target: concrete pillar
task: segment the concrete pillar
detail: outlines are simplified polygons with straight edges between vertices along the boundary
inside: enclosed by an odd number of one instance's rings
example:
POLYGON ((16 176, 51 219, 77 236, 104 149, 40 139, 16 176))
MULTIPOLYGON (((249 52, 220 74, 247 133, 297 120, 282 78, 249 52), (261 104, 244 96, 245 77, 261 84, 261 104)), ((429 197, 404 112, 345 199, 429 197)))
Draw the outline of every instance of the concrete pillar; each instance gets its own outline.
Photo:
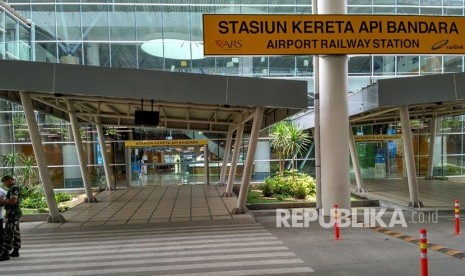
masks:
POLYGON ((430 128, 429 150, 428 161, 428 166, 427 173, 425 179, 429 180, 433 179, 434 161, 435 142, 436 132, 437 123, 437 119, 436 115, 432 115, 434 116, 430 119, 429 129, 430 128))
POLYGON ((33 108, 31 99, 28 93, 20 90, 20 95, 26 119, 28 126, 29 133, 32 143, 34 153, 38 167, 40 179, 41 179, 43 186, 47 204, 49 209, 49 216, 47 219, 48 222, 53 223, 61 223, 65 222, 65 218, 59 213, 51 180, 49 172, 48 167, 42 145, 41 137, 39 132, 38 127, 33 108))
POLYGON ((402 135, 404 150, 405 161, 405 165, 407 172, 407 176, 409 189, 410 199, 409 206, 414 207, 422 207, 423 205, 419 200, 419 196, 418 189, 415 166, 414 159, 414 155, 412 138, 409 119, 409 111, 407 105, 404 105, 399 108, 400 110, 400 116, 402 131, 402 135))
POLYGON ((262 107, 257 107, 254 118, 251 132, 247 154, 246 158, 245 163, 241 186, 237 203, 236 207, 232 211, 233 214, 239 214, 246 213, 246 203, 249 185, 252 172, 253 163, 259 135, 262 119, 264 108, 262 107))
POLYGON ((87 167, 86 157, 84 152, 78 125, 77 117, 74 111, 74 105, 72 100, 68 100, 67 105, 73 134, 79 163, 81 171, 81 175, 83 180, 86 196, 85 202, 93 203, 98 201, 93 195, 90 179, 89 173, 87 167))
POLYGON ((230 125, 229 127, 225 145, 222 166, 220 176, 220 178, 217 184, 219 186, 224 186, 226 185, 225 180, 225 176, 227 172, 227 168, 230 150, 231 150, 232 139, 233 129, 233 125, 230 125))
POLYGON ((230 172, 229 173, 227 186, 225 191, 222 196, 227 197, 232 196, 232 191, 234 183, 236 170, 237 166, 242 138, 244 128, 244 124, 240 124, 237 129, 234 147, 233 156, 231 162, 230 172))
MULTIPOLYGON (((320 89, 319 84, 319 56, 313 55, 314 73, 314 114, 315 112, 314 121, 314 136, 315 158, 315 176, 316 206, 317 210, 322 210, 321 187, 321 157, 320 134, 320 99, 319 93, 320 89)), ((312 11, 313 14, 318 14, 318 0, 313 0, 312 11)))
POLYGON ((105 140, 103 130, 100 119, 99 117, 96 117, 97 128, 99 144, 100 147, 103 160, 104 170, 106 179, 107 189, 108 190, 115 190, 116 188, 114 184, 111 182, 113 182, 112 175, 109 164, 109 159, 107 153, 105 140))
POLYGON ((352 127, 349 127, 349 139, 350 155, 352 160, 356 181, 357 186, 356 191, 359 193, 366 193, 367 191, 364 186, 363 184, 363 180, 361 176, 361 173, 359 163, 358 155, 356 150, 356 146, 352 130, 352 127))
MULTIPOLYGON (((321 168, 321 186, 322 204, 325 215, 330 215, 330 210, 337 203, 341 209, 346 209, 350 208, 350 174, 349 151, 349 139, 346 138, 349 131, 348 108, 347 91, 348 93, 348 57, 344 55, 333 55, 319 57, 320 114, 320 126, 321 168)), ((318 1, 318 14, 346 14, 346 0, 336 0, 326 1, 318 1)))

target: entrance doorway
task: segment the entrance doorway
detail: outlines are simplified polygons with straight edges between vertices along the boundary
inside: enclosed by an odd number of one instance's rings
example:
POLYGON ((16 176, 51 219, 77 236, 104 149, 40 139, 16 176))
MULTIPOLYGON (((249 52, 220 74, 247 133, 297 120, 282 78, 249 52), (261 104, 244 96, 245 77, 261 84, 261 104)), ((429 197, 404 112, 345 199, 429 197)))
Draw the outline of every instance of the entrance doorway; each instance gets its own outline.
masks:
POLYGON ((125 145, 128 149, 128 153, 130 156, 130 185, 135 186, 158 185, 173 185, 186 184, 209 183, 210 169, 204 169, 210 167, 208 149, 208 140, 184 139, 186 140, 163 140, 141 141, 126 141, 125 145))

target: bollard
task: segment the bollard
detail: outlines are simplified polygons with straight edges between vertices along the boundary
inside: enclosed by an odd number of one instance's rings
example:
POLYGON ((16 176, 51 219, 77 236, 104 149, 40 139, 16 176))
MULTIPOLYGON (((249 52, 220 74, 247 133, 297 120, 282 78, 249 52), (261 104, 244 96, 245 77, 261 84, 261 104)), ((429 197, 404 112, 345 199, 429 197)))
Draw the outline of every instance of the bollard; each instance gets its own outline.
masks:
POLYGON ((455 217, 455 234, 458 235, 460 234, 460 217, 459 200, 455 200, 455 211, 454 209, 455 217))
POLYGON ((428 267, 427 248, 427 230, 425 229, 420 229, 420 252, 421 272, 421 276, 428 276, 428 267))
POLYGON ((340 240, 340 234, 338 222, 338 206, 336 203, 334 206, 334 218, 335 222, 334 227, 334 236, 335 240, 340 240))

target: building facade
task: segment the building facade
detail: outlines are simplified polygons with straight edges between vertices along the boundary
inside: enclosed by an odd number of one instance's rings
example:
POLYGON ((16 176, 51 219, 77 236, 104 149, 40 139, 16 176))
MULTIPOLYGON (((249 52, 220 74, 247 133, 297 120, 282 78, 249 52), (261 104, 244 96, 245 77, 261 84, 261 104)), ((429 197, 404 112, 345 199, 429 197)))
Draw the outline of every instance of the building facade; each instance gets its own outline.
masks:
MULTIPOLYGON (((307 81, 309 94, 313 94, 313 56, 203 57, 202 14, 312 14, 312 0, 166 0, 162 1, 126 0, 105 1, 93 0, 58 0, 54 1, 34 0, 10 0, 0 4, 0 59, 24 60, 124 68, 252 77, 298 79, 307 81)), ((464 72, 465 56, 416 56, 365 55, 349 57, 349 93, 371 84, 382 78, 387 78, 464 72)), ((37 114, 43 140, 46 145, 55 188, 65 187, 79 175, 68 122, 43 114, 37 114)), ((348 14, 385 14, 455 16, 465 16, 465 0, 348 0, 348 14)), ((464 116, 442 117, 438 125, 437 152, 434 159, 436 176, 465 176, 464 116)), ((4 160, 2 170, 11 170, 15 165, 7 159, 14 160, 16 152, 28 156, 32 151, 21 106, 0 100, 1 154, 4 160)), ((357 143, 364 177, 403 177, 401 141, 357 143), (383 160, 385 165, 384 175, 376 174, 376 167, 383 160)), ((418 175, 423 175, 427 166, 429 139, 428 123, 419 120, 412 123, 418 175)), ((127 130, 109 129, 107 133, 111 151, 112 167, 116 176, 124 173, 124 151, 121 140, 130 138, 127 130)), ((98 183, 100 175, 96 135, 96 130, 82 124, 82 139, 86 141, 89 166, 93 167, 94 183, 98 183)), ((354 133, 360 135, 386 133, 395 133, 399 127, 398 122, 384 125, 367 125, 354 128, 354 133)), ((172 135, 162 131, 135 131, 136 137, 157 139, 172 135)), ((302 170, 313 173, 312 152, 300 160, 302 170)), ((211 137, 222 143, 224 137, 211 137)), ((275 167, 277 160, 271 160, 271 168, 275 167)))

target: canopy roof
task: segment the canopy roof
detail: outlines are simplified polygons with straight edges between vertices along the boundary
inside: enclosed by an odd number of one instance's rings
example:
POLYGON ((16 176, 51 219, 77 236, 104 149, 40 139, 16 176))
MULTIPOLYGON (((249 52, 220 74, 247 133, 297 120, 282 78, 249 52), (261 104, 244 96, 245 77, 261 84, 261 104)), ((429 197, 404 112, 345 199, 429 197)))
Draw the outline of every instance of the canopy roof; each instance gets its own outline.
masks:
MULTIPOLYGON (((96 118, 100 118, 102 124, 111 126, 144 127, 134 123, 134 114, 136 110, 159 111, 160 117, 160 126, 167 129, 196 130, 215 132, 226 132, 231 124, 250 121, 257 106, 265 107, 262 129, 263 128, 307 108, 307 83, 302 81, 222 76, 146 70, 113 68, 90 66, 0 60, 0 98, 21 104, 19 91, 29 92, 33 100, 34 109, 69 121, 67 102, 72 99, 74 111, 81 122, 96 123, 96 118)), ((250 128, 247 123, 246 131, 250 128)))

